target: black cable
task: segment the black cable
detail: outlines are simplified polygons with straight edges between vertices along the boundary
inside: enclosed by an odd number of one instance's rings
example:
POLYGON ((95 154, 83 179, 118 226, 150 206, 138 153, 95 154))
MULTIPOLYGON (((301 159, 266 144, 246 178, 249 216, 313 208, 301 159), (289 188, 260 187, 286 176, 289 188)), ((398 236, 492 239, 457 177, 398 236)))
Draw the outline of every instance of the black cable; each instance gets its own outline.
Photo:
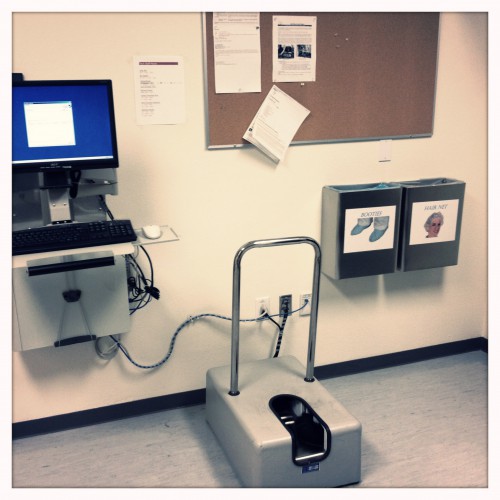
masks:
POLYGON ((143 251, 147 258, 150 266, 150 285, 146 285, 145 287, 145 291, 151 295, 151 296, 157 300, 159 300, 160 296, 160 292, 159 289, 154 286, 154 270, 153 266, 152 261, 148 253, 142 245, 141 244, 140 249, 143 251))
MULTIPOLYGON (((127 256, 130 265, 131 260, 136 271, 136 277, 129 277, 127 280, 127 284, 132 297, 129 297, 129 304, 135 304, 129 311, 130 315, 145 307, 151 302, 152 298, 159 300, 160 296, 160 290, 154 286, 154 270, 152 261, 148 253, 142 245, 138 247, 143 251, 147 258, 150 269, 150 278, 147 279, 141 267, 134 256, 127 256), (142 284, 144 288, 140 288, 142 284)), ((103 195, 97 195, 106 213, 110 220, 114 220, 114 216, 109 208, 103 195)))
MULTIPOLYGON (((132 298, 129 297, 129 304, 135 304, 133 308, 129 309, 130 315, 145 307, 151 302, 152 298, 159 300, 160 296, 160 290, 154 286, 154 270, 152 261, 148 253, 142 245, 138 246, 145 254, 149 263, 151 279, 147 279, 141 267, 138 263, 135 257, 131 256, 126 257, 134 268, 136 272, 136 277, 129 276, 127 282, 129 289, 129 295, 132 293, 132 298), (144 288, 141 288, 141 280, 144 288)), ((184 327, 193 322, 206 317, 212 317, 220 319, 232 321, 232 318, 211 313, 205 313, 186 319, 176 330, 172 336, 168 352, 163 359, 152 365, 142 365, 134 361, 123 344, 112 335, 110 336, 120 350, 132 364, 141 369, 154 369, 164 364, 172 355, 176 339, 178 335, 184 327)), ((305 308, 308 304, 307 298, 301 307, 293 311, 289 311, 289 306, 287 302, 285 309, 278 314, 274 315, 270 315, 266 313, 256 318, 248 319, 240 319, 240 322, 252 322, 269 320, 275 324, 278 328, 278 337, 275 352, 273 357, 277 357, 279 354, 285 326, 288 316, 305 308), (272 318, 278 316, 282 317, 282 321, 281 325, 272 318)), ((103 195, 98 195, 101 203, 110 219, 114 221, 114 216, 107 205, 103 195)))
MULTIPOLYGON (((159 361, 151 365, 142 365, 134 360, 120 341, 112 335, 110 336, 122 353, 123 353, 130 363, 139 368, 144 369, 153 369, 161 366, 168 361, 172 354, 174 349, 177 337, 186 326, 200 319, 210 317, 229 321, 233 318, 212 313, 204 313, 196 316, 190 317, 182 323, 181 323, 172 336, 167 354, 159 361)), ((280 315, 281 314, 271 315, 267 314, 256 318, 246 319, 240 319, 240 322, 252 322, 263 321, 268 319, 277 324, 272 318, 280 315)), ((293 311, 287 312, 287 317, 305 308, 308 304, 308 300, 306 299, 301 307, 293 311)), ((285 318, 281 325, 284 329, 285 318)))
POLYGON ((279 355, 280 350, 285 326, 289 313, 289 309, 288 302, 287 302, 284 307, 282 314, 283 314, 282 321, 281 325, 278 325, 279 328, 277 341, 275 351, 273 358, 277 358, 279 355))
POLYGON ((129 292, 129 304, 133 305, 129 312, 132 314, 143 306, 144 301, 148 302, 148 296, 143 287, 147 281, 141 268, 133 256, 128 255, 126 257, 129 267, 128 272, 132 271, 136 274, 134 276, 130 275, 128 276, 127 281, 129 292))
POLYGON ((278 331, 278 335, 276 343, 275 351, 273 357, 273 358, 277 358, 279 355, 280 349, 284 331, 284 327, 286 322, 287 315, 283 317, 282 326, 281 324, 278 331))
POLYGON ((278 328, 279 330, 281 327, 281 325, 277 322, 267 313, 266 313, 260 317, 264 318, 262 319, 267 319, 274 323, 278 328))
POLYGON ((82 173, 80 170, 74 171, 73 170, 69 172, 70 184, 69 194, 72 199, 76 198, 78 194, 79 182, 81 178, 82 173))
MULTIPOLYGON (((132 307, 130 309, 130 315, 147 306, 151 302, 152 298, 159 300, 160 296, 160 292, 158 288, 155 287, 153 281, 147 278, 146 277, 141 267, 135 258, 131 256, 127 256, 130 266, 132 266, 135 272, 135 276, 129 276, 127 281, 129 289, 129 303, 132 307)), ((150 267, 151 276, 154 277, 153 265, 150 256, 141 245, 140 247, 148 259, 150 267)))
POLYGON ((98 195, 98 197, 106 213, 110 219, 110 220, 114 220, 114 217, 112 213, 107 204, 103 195, 98 195))

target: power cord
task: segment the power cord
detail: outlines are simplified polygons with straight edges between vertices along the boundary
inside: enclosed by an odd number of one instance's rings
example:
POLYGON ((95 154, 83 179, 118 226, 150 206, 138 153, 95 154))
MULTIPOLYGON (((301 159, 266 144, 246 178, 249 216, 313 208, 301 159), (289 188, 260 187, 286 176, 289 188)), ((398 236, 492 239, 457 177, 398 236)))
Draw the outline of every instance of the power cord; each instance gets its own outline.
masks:
POLYGON ((105 198, 103 195, 98 195, 98 198, 103 208, 110 219, 110 220, 114 220, 114 217, 111 211, 106 203, 105 198))
MULTIPOLYGON (((154 270, 152 260, 143 245, 138 245, 139 249, 145 254, 149 264, 150 274, 150 278, 146 278, 145 274, 138 262, 136 256, 126 255, 127 267, 127 281, 129 296, 129 314, 132 315, 139 310, 145 307, 150 303, 152 299, 159 300, 160 296, 160 290, 154 286, 154 270)), ((100 203, 110 220, 115 220, 114 216, 109 208, 103 195, 97 195, 100 203)))
MULTIPOLYGON (((139 310, 147 306, 153 298, 159 301, 160 295, 160 290, 154 286, 154 270, 152 261, 148 253, 141 244, 139 247, 145 255, 148 261, 150 270, 150 279, 146 277, 135 256, 127 255, 127 282, 129 294, 129 314, 132 315, 139 310)), ((108 336, 113 340, 114 344, 134 366, 143 369, 153 369, 163 365, 172 355, 177 337, 179 334, 187 325, 203 318, 215 318, 230 321, 232 321, 232 318, 211 313, 206 313, 190 317, 181 324, 176 330, 172 336, 167 354, 158 362, 151 365, 144 365, 139 363, 134 360, 125 347, 114 335, 108 336)), ((278 314, 270 316, 267 312, 256 318, 248 319, 241 319, 240 322, 255 322, 268 320, 274 323, 278 328, 278 335, 275 350, 273 357, 275 358, 279 356, 284 330, 288 316, 300 311, 308 305, 308 300, 306 299, 301 307, 293 311, 289 311, 289 302, 285 303, 283 310, 278 314), (282 317, 281 325, 272 318, 277 316, 282 317)), ((108 217, 114 221, 114 217, 108 206, 103 195, 99 195, 98 197, 108 217)))
MULTIPOLYGON (((177 337, 186 326, 195 322, 203 318, 213 318, 231 321, 233 318, 212 313, 204 313, 195 316, 191 316, 182 323, 181 323, 172 336, 167 354, 159 361, 151 365, 144 365, 139 363, 134 360, 125 347, 116 337, 110 334, 110 338, 115 342, 115 344, 125 356, 128 360, 131 363, 138 368, 143 369, 154 369, 159 367, 166 363, 172 355, 177 337)), ((267 320, 270 320, 278 326, 282 337, 285 324, 288 316, 300 311, 308 305, 308 300, 306 299, 301 307, 286 314, 283 317, 282 325, 280 325, 271 318, 281 315, 280 314, 272 315, 265 314, 256 318, 248 319, 240 319, 240 322, 255 322, 267 320)), ((277 346, 277 350, 279 353, 279 346, 277 346)), ((279 344, 281 344, 281 340, 280 338, 279 344)), ((277 356, 275 352, 275 357, 277 356)))
POLYGON ((82 172, 80 171, 70 171, 69 175, 70 181, 70 185, 69 194, 72 199, 76 198, 78 194, 79 183, 81 178, 82 172))
POLYGON ((150 278, 147 279, 141 267, 137 261, 136 257, 130 255, 126 256, 128 267, 127 271, 128 275, 127 281, 129 293, 129 309, 130 315, 147 306, 153 298, 159 301, 160 295, 160 290, 154 286, 154 271, 152 261, 148 253, 143 246, 139 246, 140 250, 145 254, 149 263, 150 271, 150 278))
MULTIPOLYGON (((279 355, 280 350, 285 326, 289 313, 289 304, 290 303, 286 302, 281 312, 282 314, 282 321, 281 325, 278 325, 279 330, 278 332, 278 336, 275 351, 273 358, 277 358, 279 355)), ((304 306, 303 307, 308 303, 306 302, 304 306)))

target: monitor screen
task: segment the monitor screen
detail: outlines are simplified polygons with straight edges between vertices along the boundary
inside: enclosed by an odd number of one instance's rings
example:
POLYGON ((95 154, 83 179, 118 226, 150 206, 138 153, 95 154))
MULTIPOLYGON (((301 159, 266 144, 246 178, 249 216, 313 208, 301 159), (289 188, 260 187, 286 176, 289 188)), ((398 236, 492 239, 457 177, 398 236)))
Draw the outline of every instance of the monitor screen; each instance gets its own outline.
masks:
POLYGON ((13 82, 12 111, 12 158, 13 172, 51 172, 101 168, 118 168, 118 157, 113 102, 112 85, 110 80, 64 80, 62 81, 29 81, 13 82))

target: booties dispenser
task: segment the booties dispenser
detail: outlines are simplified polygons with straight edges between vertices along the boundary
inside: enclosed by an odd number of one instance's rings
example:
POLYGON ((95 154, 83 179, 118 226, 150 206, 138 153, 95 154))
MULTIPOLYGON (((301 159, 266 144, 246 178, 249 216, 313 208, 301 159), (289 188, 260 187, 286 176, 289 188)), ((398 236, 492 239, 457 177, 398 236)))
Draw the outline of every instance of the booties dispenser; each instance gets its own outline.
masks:
POLYGON ((252 241, 241 247, 235 255, 233 273, 231 365, 209 369, 206 378, 206 418, 243 485, 249 487, 333 487, 360 482, 361 442, 361 425, 314 377, 314 363, 321 261, 320 245, 310 237, 291 237, 288 238, 252 241), (240 281, 242 256, 250 249, 293 244, 308 244, 314 248, 315 256, 307 361, 306 369, 294 356, 289 356, 239 363, 240 281))

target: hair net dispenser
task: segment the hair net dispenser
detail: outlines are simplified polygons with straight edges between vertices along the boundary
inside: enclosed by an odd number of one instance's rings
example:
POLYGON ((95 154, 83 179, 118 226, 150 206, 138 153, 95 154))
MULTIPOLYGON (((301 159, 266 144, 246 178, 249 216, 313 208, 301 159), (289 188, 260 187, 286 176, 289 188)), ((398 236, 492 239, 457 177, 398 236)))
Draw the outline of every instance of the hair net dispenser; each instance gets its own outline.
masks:
POLYGON ((257 487, 330 487, 360 482, 361 425, 314 377, 314 364, 321 265, 321 248, 314 239, 307 237, 290 237, 286 238, 252 241, 242 246, 235 255, 233 269, 231 365, 209 369, 207 374, 206 409, 209 424, 244 486, 257 487), (315 250, 307 361, 306 368, 294 357, 289 356, 239 363, 240 283, 242 257, 250 249, 297 244, 309 244, 315 250))

